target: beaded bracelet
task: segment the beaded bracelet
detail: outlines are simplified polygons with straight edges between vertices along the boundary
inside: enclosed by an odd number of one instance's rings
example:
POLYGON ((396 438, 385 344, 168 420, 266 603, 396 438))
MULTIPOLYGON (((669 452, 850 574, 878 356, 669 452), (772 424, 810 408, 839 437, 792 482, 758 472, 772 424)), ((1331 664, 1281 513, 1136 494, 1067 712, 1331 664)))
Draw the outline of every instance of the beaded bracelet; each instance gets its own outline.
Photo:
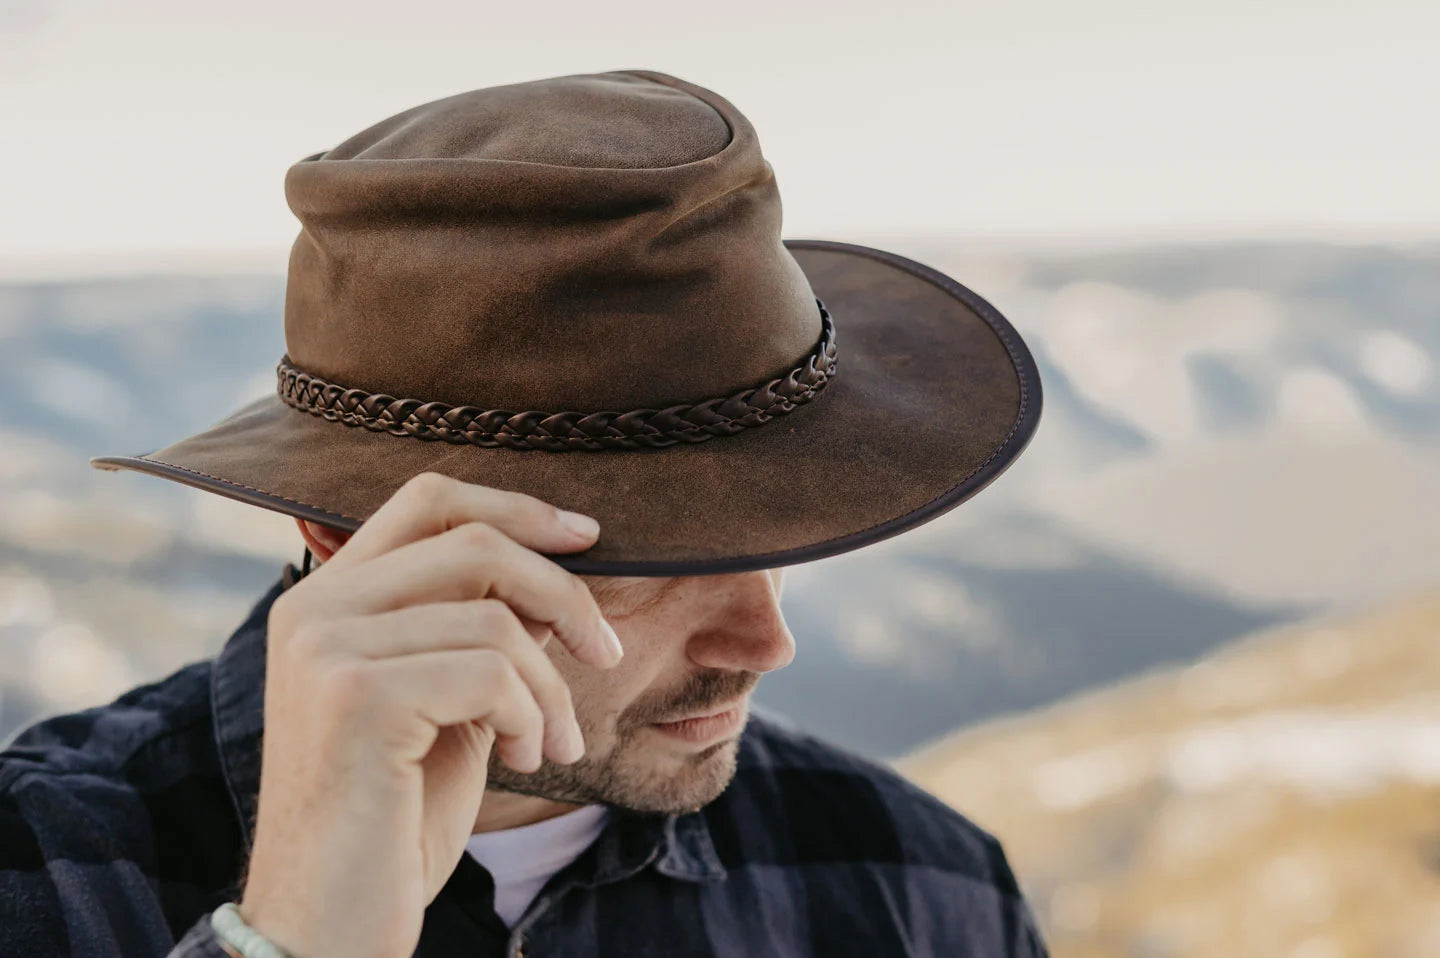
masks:
POLYGON ((211 915, 211 924, 217 935, 227 944, 233 947, 245 958, 294 958, 290 953, 279 947, 247 924, 234 902, 226 902, 215 909, 211 915))

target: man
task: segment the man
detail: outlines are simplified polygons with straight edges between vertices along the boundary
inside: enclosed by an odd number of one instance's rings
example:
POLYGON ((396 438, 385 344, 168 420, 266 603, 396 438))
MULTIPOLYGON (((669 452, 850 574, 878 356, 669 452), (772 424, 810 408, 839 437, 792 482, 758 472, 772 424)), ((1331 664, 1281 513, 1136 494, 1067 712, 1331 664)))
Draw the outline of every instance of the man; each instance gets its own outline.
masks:
POLYGON ((778 187, 747 119, 715 92, 655 71, 613 71, 483 89, 412 108, 291 167, 286 197, 304 226, 292 252, 277 390, 203 432, 146 455, 97 457, 93 465, 144 471, 294 516, 308 550, 301 570, 289 565, 218 654, 90 711, 53 718, 22 732, 0 759, 0 942, 6 955, 633 956, 1044 955, 1042 940, 996 840, 891 772, 748 708, 755 683, 796 651, 778 606, 784 566, 860 547, 930 520, 993 481, 1025 446, 1040 414, 1039 379, 1020 337, 990 306, 944 274, 894 254, 841 242, 781 241, 778 187))

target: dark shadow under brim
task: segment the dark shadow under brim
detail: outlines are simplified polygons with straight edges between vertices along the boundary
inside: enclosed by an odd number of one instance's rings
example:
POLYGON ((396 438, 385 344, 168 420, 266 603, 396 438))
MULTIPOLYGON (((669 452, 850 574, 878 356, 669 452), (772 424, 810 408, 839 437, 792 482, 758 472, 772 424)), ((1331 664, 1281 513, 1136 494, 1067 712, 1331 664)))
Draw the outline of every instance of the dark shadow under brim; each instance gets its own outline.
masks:
POLYGON ((788 240, 787 245, 834 319, 838 359, 836 376, 812 401, 759 427, 697 443, 654 449, 551 453, 429 441, 337 423, 290 407, 273 395, 254 401, 212 427, 146 455, 93 457, 96 469, 136 469, 296 517, 353 531, 414 474, 430 470, 466 481, 523 492, 595 517, 602 527, 599 542, 587 552, 551 557, 575 573, 646 576, 726 573, 789 565, 853 550, 926 522, 962 503, 1000 475, 1029 443, 1041 411, 1041 384, 1032 357, 1016 331, 983 299, 938 271, 886 251, 830 241, 788 240))

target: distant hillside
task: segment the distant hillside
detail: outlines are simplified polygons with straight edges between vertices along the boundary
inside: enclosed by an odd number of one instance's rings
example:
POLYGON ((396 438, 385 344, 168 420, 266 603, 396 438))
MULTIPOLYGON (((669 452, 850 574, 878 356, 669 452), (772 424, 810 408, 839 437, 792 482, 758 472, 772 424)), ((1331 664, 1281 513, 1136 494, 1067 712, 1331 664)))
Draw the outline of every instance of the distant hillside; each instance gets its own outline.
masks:
POLYGON ((898 763, 906 774, 1000 836, 1041 917, 1057 958, 1244 958, 1248 956, 1432 958, 1440 953, 1440 590, 1365 614, 1262 632, 1184 667, 1167 669, 1028 714, 990 722, 927 746, 898 763))

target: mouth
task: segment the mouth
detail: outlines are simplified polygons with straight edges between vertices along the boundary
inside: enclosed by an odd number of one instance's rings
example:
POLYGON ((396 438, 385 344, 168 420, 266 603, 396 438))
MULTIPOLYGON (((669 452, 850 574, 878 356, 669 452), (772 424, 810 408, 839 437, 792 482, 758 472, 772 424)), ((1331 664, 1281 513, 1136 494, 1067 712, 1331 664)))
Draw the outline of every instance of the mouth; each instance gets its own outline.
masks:
POLYGON ((747 698, 742 698, 736 701, 721 704, 672 722, 653 723, 651 727, 669 737, 693 744, 706 744, 714 742, 737 731, 743 724, 747 711, 747 698))

